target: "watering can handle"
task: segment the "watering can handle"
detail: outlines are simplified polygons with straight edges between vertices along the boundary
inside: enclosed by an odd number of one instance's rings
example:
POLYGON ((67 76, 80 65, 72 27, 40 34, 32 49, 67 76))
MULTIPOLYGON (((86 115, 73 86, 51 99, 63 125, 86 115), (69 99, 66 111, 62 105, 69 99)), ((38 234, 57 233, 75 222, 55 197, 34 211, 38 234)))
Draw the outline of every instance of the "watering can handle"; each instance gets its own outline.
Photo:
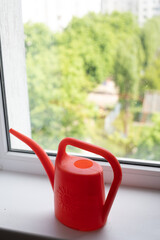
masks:
POLYGON ((96 146, 92 144, 88 143, 72 138, 65 138, 60 142, 57 155, 57 159, 59 162, 62 161, 64 154, 66 154, 66 146, 69 145, 79 148, 80 148, 89 152, 100 155, 101 156, 107 160, 110 164, 112 168, 114 175, 113 181, 104 205, 103 212, 103 218, 106 220, 112 205, 118 189, 120 185, 122 178, 122 172, 121 167, 116 157, 107 150, 103 148, 96 146))

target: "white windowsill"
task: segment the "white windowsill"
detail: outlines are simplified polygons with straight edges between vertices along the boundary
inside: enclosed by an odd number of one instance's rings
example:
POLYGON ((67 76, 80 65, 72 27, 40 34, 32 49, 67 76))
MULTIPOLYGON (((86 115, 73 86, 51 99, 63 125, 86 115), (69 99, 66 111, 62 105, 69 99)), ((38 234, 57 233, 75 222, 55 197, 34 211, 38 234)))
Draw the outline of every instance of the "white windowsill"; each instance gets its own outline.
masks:
MULTIPOLYGON (((91 232, 82 232, 71 229, 63 225, 55 218, 54 214, 53 193, 48 179, 44 176, 18 173, 14 172, 0 171, 0 190, 1 188, 0 197, 0 228, 28 233, 44 236, 51 236, 56 238, 69 239, 79 239, 86 240, 93 239, 122 240, 133 240, 144 240, 158 240, 160 236, 160 210, 159 206, 160 198, 160 191, 141 188, 132 188, 121 186, 118 193, 108 218, 107 224, 102 229, 91 232)), ((109 186, 106 186, 106 191, 108 190, 109 186)))

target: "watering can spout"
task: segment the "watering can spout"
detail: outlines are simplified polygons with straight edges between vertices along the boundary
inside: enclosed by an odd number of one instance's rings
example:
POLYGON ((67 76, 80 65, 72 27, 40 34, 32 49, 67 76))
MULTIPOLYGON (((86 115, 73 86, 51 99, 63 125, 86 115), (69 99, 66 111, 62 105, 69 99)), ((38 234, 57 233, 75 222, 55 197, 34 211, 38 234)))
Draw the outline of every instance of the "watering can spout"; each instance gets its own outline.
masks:
POLYGON ((40 160, 49 178, 50 182, 52 186, 53 189, 54 187, 54 173, 55 169, 53 164, 48 156, 44 150, 33 140, 26 136, 11 128, 9 131, 12 134, 25 143, 31 148, 40 160))

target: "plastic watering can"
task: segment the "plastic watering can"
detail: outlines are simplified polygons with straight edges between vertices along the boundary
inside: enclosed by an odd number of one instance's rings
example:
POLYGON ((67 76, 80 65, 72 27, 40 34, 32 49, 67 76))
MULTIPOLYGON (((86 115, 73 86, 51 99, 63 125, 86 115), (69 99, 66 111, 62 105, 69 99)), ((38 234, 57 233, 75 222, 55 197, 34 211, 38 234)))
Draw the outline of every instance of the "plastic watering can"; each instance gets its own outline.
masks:
POLYGON ((122 176, 122 171, 119 163, 115 156, 105 149, 73 138, 64 138, 59 145, 55 163, 55 167, 46 153, 36 142, 20 133, 10 128, 10 133, 11 133, 24 142, 33 150, 40 160, 48 176, 54 192, 55 215, 58 220, 65 225, 72 228, 83 231, 89 231, 101 228, 105 224, 116 194, 121 182, 122 176), (107 197, 105 201, 105 191, 103 177, 103 169, 97 162, 83 157, 71 156, 66 153, 66 145, 71 145, 78 148, 97 154, 105 158, 110 164, 113 169, 114 177, 107 197))

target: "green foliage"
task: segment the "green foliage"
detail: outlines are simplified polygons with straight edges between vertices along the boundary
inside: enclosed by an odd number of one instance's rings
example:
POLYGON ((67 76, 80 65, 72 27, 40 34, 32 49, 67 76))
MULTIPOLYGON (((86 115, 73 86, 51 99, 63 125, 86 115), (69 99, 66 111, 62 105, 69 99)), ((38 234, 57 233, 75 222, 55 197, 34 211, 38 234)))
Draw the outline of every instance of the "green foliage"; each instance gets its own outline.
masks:
POLYGON ((137 145, 137 150, 135 155, 134 155, 136 158, 152 160, 160 160, 160 153, 159 149, 160 145, 160 116, 159 114, 155 114, 152 119, 152 124, 149 128, 148 126, 144 127, 143 126, 143 131, 140 138, 139 137, 139 141, 137 145))
POLYGON ((85 120, 88 116, 92 115, 92 106, 85 101, 86 97, 86 92, 84 90, 86 86, 86 78, 85 73, 83 70, 83 63, 81 59, 72 49, 66 48, 62 45, 57 45, 54 34, 42 24, 26 24, 25 27, 26 55, 27 71, 30 105, 32 132, 34 139, 44 146, 46 148, 56 148, 59 141, 66 136, 70 136, 82 138, 86 131, 85 120))
POLYGON ((81 19, 74 17, 66 29, 61 33, 57 37, 57 44, 67 49, 79 58, 80 58, 83 64, 82 68, 84 72, 85 76, 88 81, 88 85, 87 85, 89 89, 101 82, 112 72, 113 64, 113 57, 114 53, 113 48, 114 50, 116 42, 114 36, 108 24, 103 15, 98 14, 98 15, 92 13, 87 15, 81 19))
MULTIPOLYGON (((53 34, 45 25, 41 24, 32 24, 30 23, 25 25, 25 34, 26 56, 27 73, 30 105, 30 109, 32 129, 32 133, 34 138, 40 143, 41 143, 39 136, 45 132, 47 136, 49 136, 54 133, 54 134, 58 134, 57 127, 57 121, 61 115, 61 110, 56 104, 59 99, 59 94, 58 90, 60 86, 59 78, 60 74, 58 54, 57 50, 53 44, 53 34)), ((44 147, 48 146, 47 145, 46 141, 44 141, 44 147)))
POLYGON ((158 56, 146 69, 145 73, 142 78, 141 83, 141 94, 143 93, 147 90, 160 90, 160 56, 158 56))
POLYGON ((133 45, 133 41, 130 39, 128 39, 125 43, 121 43, 119 44, 119 48, 117 51, 117 55, 115 60, 114 75, 115 81, 116 83, 119 87, 120 96, 123 100, 127 94, 128 97, 134 96, 132 95, 136 93, 136 92, 139 79, 138 62, 137 56, 133 53, 136 51, 136 46, 133 45))
MULTIPOLYGON (((160 75, 160 62, 158 54, 158 49, 160 46, 160 19, 158 17, 148 21, 142 29, 138 26, 136 17, 129 13, 121 13, 115 12, 111 15, 90 13, 81 18, 74 17, 66 28, 61 33, 54 33, 43 24, 35 24, 29 23, 25 24, 25 41, 28 84, 30 104, 31 121, 33 138, 45 148, 50 149, 57 149, 57 145, 62 138, 68 136, 84 139, 88 139, 96 144, 109 148, 114 154, 124 156, 129 156, 134 154, 136 149, 136 157, 140 155, 141 157, 158 159, 158 147, 152 155, 152 147, 157 146, 159 138, 159 120, 153 119, 154 126, 150 128, 146 128, 144 136, 149 140, 144 143, 144 138, 141 138, 142 131, 136 132, 132 122, 129 122, 129 131, 127 139, 122 133, 122 129, 118 129, 112 136, 104 132, 104 119, 99 119, 99 113, 95 107, 87 101, 88 92, 92 91, 96 86, 104 81, 108 76, 112 76, 119 90, 123 110, 130 106, 131 100, 135 99, 145 91, 144 83, 148 85, 148 89, 160 89, 159 81, 160 75), (146 155, 144 150, 142 156, 141 149, 145 149, 147 147, 146 155), (145 73, 141 78, 142 69, 145 73)), ((121 113, 121 123, 123 118, 121 113)))
POLYGON ((54 38, 53 34, 46 25, 39 23, 33 24, 30 22, 28 22, 28 23, 24 25, 25 40, 25 44, 26 54, 30 53, 32 57, 35 55, 50 49, 53 46, 54 42, 54 38))
POLYGON ((159 16, 151 19, 146 22, 142 29, 141 37, 143 46, 145 51, 145 63, 144 61, 145 66, 148 66, 154 60, 157 55, 158 52, 160 48, 160 18, 159 16))
POLYGON ((137 30, 130 35, 123 35, 123 41, 120 41, 117 51, 114 66, 114 72, 113 74, 115 82, 119 88, 119 97, 121 102, 122 108, 123 109, 125 113, 124 120, 124 133, 127 137, 128 133, 128 125, 129 111, 129 107, 131 110, 131 104, 133 100, 137 100, 138 95, 139 96, 140 74, 142 67, 142 61, 141 56, 143 56, 143 50, 137 35, 137 30))

